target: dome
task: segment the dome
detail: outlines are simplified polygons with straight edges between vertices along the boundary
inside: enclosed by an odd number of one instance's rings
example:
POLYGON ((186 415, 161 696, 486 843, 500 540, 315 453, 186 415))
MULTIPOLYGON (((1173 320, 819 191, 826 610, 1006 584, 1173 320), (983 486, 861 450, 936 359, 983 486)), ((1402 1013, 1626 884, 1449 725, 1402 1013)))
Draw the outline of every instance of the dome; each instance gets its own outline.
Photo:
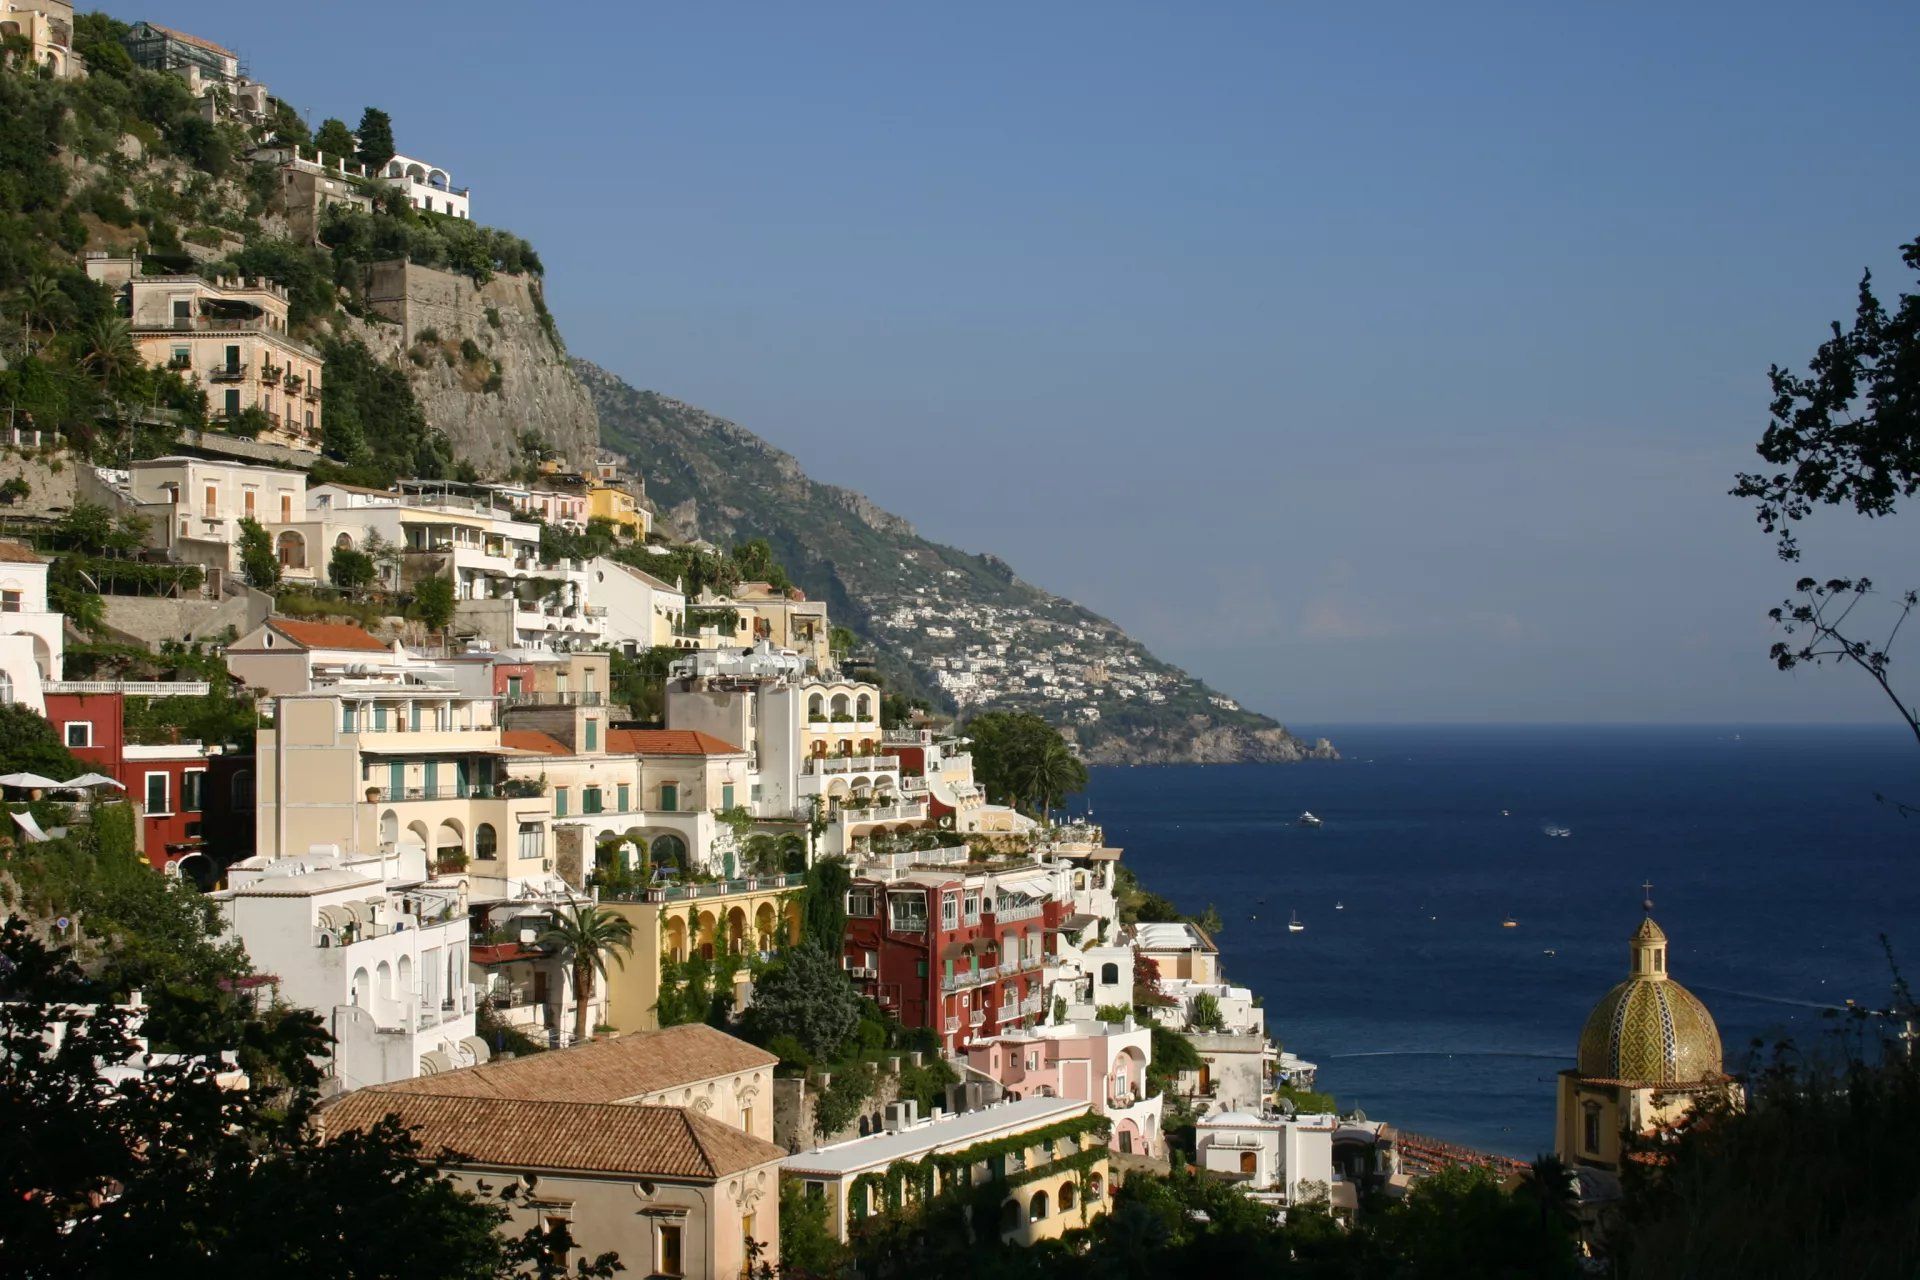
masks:
POLYGON ((1578 1047, 1578 1071, 1581 1076, 1664 1086, 1693 1084, 1718 1077, 1722 1072, 1722 1046, 1716 1024, 1702 1002, 1667 974, 1667 936, 1649 917, 1631 939, 1632 975, 1607 993, 1589 1016, 1578 1047))

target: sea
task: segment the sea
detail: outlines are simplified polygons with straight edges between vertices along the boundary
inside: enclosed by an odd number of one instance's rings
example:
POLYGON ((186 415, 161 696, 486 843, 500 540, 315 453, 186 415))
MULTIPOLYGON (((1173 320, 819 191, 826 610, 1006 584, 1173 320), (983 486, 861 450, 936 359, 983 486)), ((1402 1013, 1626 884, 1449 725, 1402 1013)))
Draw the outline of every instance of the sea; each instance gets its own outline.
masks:
POLYGON ((1920 745, 1900 727, 1413 727, 1333 725, 1300 730, 1332 738, 1344 759, 1326 764, 1097 767, 1081 801, 1144 884, 1193 914, 1215 905, 1224 925, 1217 939, 1229 980, 1262 995, 1271 1037, 1319 1066, 1318 1088, 1396 1127, 1524 1159, 1552 1148, 1556 1072, 1571 1066, 1587 1012, 1627 971, 1629 938, 1642 919, 1643 884, 1652 883, 1653 915, 1669 936, 1671 973, 1705 1002, 1720 1026, 1729 1070, 1741 1071, 1790 1044, 1796 1053, 1835 1052, 1846 1000, 1882 1010, 1890 1004, 1895 961, 1920 979, 1920 745), (1296 824, 1303 809, 1325 820, 1317 829, 1296 824))

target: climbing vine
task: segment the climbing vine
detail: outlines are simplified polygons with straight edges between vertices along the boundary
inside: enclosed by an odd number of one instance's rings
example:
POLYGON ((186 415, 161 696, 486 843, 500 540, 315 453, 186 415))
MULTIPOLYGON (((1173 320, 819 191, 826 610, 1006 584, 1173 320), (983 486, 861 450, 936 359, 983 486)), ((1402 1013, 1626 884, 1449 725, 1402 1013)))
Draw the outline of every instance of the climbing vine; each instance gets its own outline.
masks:
POLYGON ((910 1194, 923 1207, 936 1196, 936 1182, 942 1193, 957 1191, 956 1179, 983 1162, 988 1163, 1041 1146, 1051 1147, 1063 1142, 1074 1142, 1076 1150, 1009 1175, 999 1167, 985 1184, 966 1184, 976 1218, 995 1212, 1011 1188, 1070 1171, 1077 1175, 1083 1221, 1088 1171, 1107 1154, 1104 1146, 1080 1147, 1079 1142, 1085 1135, 1107 1136, 1112 1125, 1106 1117, 1088 1113, 1009 1136, 977 1143, 953 1152, 931 1154, 920 1160, 903 1159, 893 1162, 884 1170, 873 1170, 856 1177, 850 1188, 852 1215, 857 1220, 865 1220, 874 1189, 879 1190, 883 1214, 898 1214, 910 1194))

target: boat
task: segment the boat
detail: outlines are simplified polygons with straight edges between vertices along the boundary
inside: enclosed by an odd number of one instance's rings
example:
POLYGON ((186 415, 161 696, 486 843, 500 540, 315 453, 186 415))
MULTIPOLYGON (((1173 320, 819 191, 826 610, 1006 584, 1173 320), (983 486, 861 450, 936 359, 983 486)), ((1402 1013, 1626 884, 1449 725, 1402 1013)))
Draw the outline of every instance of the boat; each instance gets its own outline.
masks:
POLYGON ((1343 901, 1336 901, 1335 908, 1336 911, 1344 911, 1344 905, 1343 901))
POLYGON ((1517 921, 1509 914, 1504 919, 1502 923, 1503 928, 1511 929, 1517 927, 1517 921))
POLYGON ((1554 957, 1557 955, 1557 951, 1553 949, 1545 949, 1542 954, 1546 957, 1554 957))
POLYGON ((1571 836, 1571 829, 1563 826, 1548 826, 1542 829, 1545 835, 1555 838, 1566 838, 1571 836))
POLYGON ((1323 825, 1323 820, 1309 811, 1303 811, 1296 820, 1296 825, 1307 827, 1319 827, 1323 825))
POLYGON ((1287 926, 1289 932, 1296 933, 1305 931, 1306 926, 1298 920, 1297 911, 1293 913, 1287 926))
POLYGON ((1501 816, 1506 817, 1510 816, 1510 810, 1506 809, 1501 809, 1501 816))

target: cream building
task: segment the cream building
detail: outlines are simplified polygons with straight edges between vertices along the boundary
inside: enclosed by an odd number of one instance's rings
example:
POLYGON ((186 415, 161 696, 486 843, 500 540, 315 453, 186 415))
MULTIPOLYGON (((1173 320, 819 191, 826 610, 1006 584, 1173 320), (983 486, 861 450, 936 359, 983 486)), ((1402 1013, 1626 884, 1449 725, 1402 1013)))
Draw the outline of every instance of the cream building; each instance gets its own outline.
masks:
MULTIPOLYGON (((624 965, 608 973, 608 1021, 621 1032, 655 1028, 663 964, 684 962, 696 954, 710 959, 721 954, 769 953, 779 946, 800 941, 803 875, 794 874, 645 889, 631 898, 603 897, 601 907, 623 917, 633 925, 633 948, 624 965)), ((743 984, 749 975, 743 969, 739 975, 743 984)))
POLYGON ((517 754, 502 741, 494 698, 477 698, 446 687, 342 684, 324 691, 281 696, 274 699, 274 727, 260 731, 257 742, 256 847, 269 857, 323 845, 391 854, 412 848, 478 898, 536 896, 566 889, 554 872, 551 800, 536 789, 510 785, 505 764, 517 754))
POLYGON ((1005 1243, 1025 1245, 1056 1237, 1108 1211, 1110 1175, 1103 1141, 1090 1133, 1048 1141, 1037 1136, 1030 1147, 968 1161, 968 1151, 1089 1115, 1088 1103, 1050 1097, 1028 1097, 956 1114, 916 1119, 913 1103, 898 1104, 884 1132, 792 1155, 781 1163, 785 1174, 801 1181, 806 1195, 826 1201, 828 1221, 843 1242, 863 1219, 884 1210, 881 1182, 892 1165, 940 1156, 959 1163, 949 1177, 935 1174, 934 1193, 1004 1180, 1006 1193, 999 1210, 998 1233, 1005 1243), (1082 1170, 1068 1163, 1089 1149, 1101 1154, 1082 1170))
POLYGON ((135 349, 149 365, 171 369, 206 390, 211 418, 231 425, 248 409, 259 408, 266 418, 259 440, 317 454, 321 439, 323 358, 313 349, 288 334, 289 301, 285 288, 261 278, 204 279, 193 275, 142 275, 140 260, 91 255, 85 260, 89 277, 113 287, 131 324, 135 349))
POLYGON ((588 563, 593 601, 606 609, 606 635, 614 642, 632 650, 665 647, 687 648, 693 643, 683 635, 688 601, 680 588, 624 562, 600 556, 588 563))
POLYGON ((28 547, 9 540, 0 540, 0 703, 18 703, 44 715, 46 685, 63 678, 65 616, 49 610, 47 582, 49 562, 28 547))
POLYGON ((460 1158, 434 1163, 463 1188, 514 1181, 527 1191, 500 1230, 510 1234, 564 1220, 577 1248, 575 1259, 614 1250, 629 1274, 728 1280, 744 1274, 752 1241, 760 1260, 778 1269, 780 1253, 778 1210, 780 1148, 771 1144, 773 1055, 705 1026, 694 1025, 614 1038, 358 1092, 321 1108, 316 1121, 326 1137, 362 1130, 391 1115, 418 1132, 423 1152, 458 1151, 460 1158))
POLYGON ((71 0, 0 0, 0 38, 16 37, 26 42, 30 60, 54 79, 78 79, 85 75, 84 60, 73 50, 73 28, 74 12, 71 0))
MULTIPOLYGON (((77 497, 140 515, 147 520, 149 544, 166 550, 172 559, 214 570, 237 572, 241 569, 240 521, 253 518, 271 533, 279 522, 299 519, 304 509, 305 475, 295 470, 177 455, 135 461, 129 469, 91 468, 80 472, 77 497)), ((282 577, 300 578, 283 545, 276 549, 282 577)))
POLYGON ((1629 1138, 1651 1137, 1677 1124, 1704 1098, 1715 1096, 1739 1102, 1742 1088, 1723 1072, 1721 1040, 1715 1022, 1702 1002, 1670 976, 1668 938, 1649 915, 1630 939, 1630 976, 1603 996, 1587 1020, 1580 1039, 1576 1068, 1559 1073, 1555 1151, 1565 1162, 1619 1174, 1629 1138))
POLYGON ((1281 1207, 1318 1204, 1331 1206, 1336 1199, 1347 1200, 1349 1196, 1336 1197, 1333 1140, 1340 1121, 1333 1115, 1272 1116, 1232 1110, 1204 1118, 1196 1124, 1196 1163, 1200 1168, 1232 1180, 1252 1198, 1281 1207))
POLYGON ((345 681, 367 681, 384 677, 398 684, 418 663, 397 643, 385 644, 357 625, 333 622, 318 622, 273 616, 226 647, 228 671, 251 687, 273 696, 310 692, 345 681))

